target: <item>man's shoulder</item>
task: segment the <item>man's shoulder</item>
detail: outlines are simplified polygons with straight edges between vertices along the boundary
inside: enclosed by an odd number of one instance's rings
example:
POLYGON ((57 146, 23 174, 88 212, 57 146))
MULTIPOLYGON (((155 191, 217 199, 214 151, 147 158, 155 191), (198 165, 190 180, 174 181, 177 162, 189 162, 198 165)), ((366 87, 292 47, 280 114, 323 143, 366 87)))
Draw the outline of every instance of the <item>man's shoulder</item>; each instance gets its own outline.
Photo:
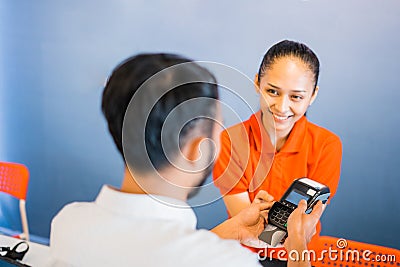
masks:
POLYGON ((109 260, 108 256, 102 253, 102 248, 107 247, 111 254, 119 252, 122 256, 115 261, 124 265, 134 259, 135 263, 151 266, 237 266, 258 266, 257 255, 240 245, 238 241, 221 239, 212 232, 205 230, 198 230, 184 226, 174 221, 143 218, 135 218, 116 216, 112 213, 104 211, 92 202, 75 202, 64 207, 54 219, 52 225, 52 237, 53 253, 56 259, 82 263, 81 248, 77 248, 77 240, 75 236, 79 235, 79 243, 86 244, 97 244, 93 247, 85 248, 86 254, 95 256, 86 259, 87 263, 103 266, 109 260))
POLYGON ((98 226, 109 222, 111 218, 110 214, 101 209, 93 202, 74 202, 66 205, 57 213, 54 217, 51 222, 51 239, 59 239, 65 242, 68 238, 63 234, 67 232, 70 233, 78 233, 86 229, 95 229, 100 227, 98 226))
POLYGON ((93 202, 71 202, 73 203, 66 204, 56 215, 53 219, 53 222, 59 220, 68 218, 75 219, 79 218, 80 216, 79 215, 91 216, 89 214, 95 212, 96 208, 96 204, 95 206, 93 202))
POLYGON ((71 221, 66 221, 63 217, 75 216, 77 209, 82 217, 82 208, 86 210, 88 203, 74 203, 65 207, 59 214, 58 229, 53 235, 53 243, 58 249, 52 251, 56 259, 82 264, 100 266, 109 266, 109 255, 102 253, 104 247, 108 247, 108 251, 112 256, 119 252, 121 257, 113 260, 121 266, 127 266, 127 262, 134 262, 139 266, 206 266, 258 266, 258 260, 256 255, 240 245, 238 241, 221 239, 212 232, 205 230, 198 230, 185 227, 170 221, 122 220, 115 222, 115 218, 110 218, 108 228, 104 228, 102 224, 92 225, 92 229, 87 228, 87 222, 81 217, 71 221), (95 247, 77 248, 76 235, 79 235, 79 244, 95 244, 95 247), (93 256, 82 259, 82 253, 93 256), (65 231, 69 232, 68 237, 64 237, 65 231), (89 236, 96 231, 96 236, 89 236), (65 225, 69 229, 64 229, 65 225), (120 228, 125 225, 124 229, 120 228))

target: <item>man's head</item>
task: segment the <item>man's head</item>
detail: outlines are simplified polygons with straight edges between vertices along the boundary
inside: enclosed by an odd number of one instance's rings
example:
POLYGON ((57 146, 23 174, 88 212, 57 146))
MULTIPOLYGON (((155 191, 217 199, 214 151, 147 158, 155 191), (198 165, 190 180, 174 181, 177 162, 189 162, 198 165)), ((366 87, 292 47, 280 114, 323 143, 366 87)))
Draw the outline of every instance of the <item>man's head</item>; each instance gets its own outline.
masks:
POLYGON ((134 173, 133 177, 150 175, 155 172, 166 178, 165 174, 174 169, 188 173, 186 180, 190 180, 194 173, 203 177, 195 182, 186 183, 179 181, 172 181, 180 186, 198 186, 209 173, 214 156, 210 144, 202 141, 208 138, 213 139, 215 120, 218 115, 218 91, 215 78, 209 71, 188 59, 177 55, 167 54, 142 54, 127 59, 115 68, 109 79, 103 92, 102 109, 107 121, 110 132, 118 149, 123 157, 128 168, 134 173), (200 155, 204 151, 208 151, 206 155, 200 155))

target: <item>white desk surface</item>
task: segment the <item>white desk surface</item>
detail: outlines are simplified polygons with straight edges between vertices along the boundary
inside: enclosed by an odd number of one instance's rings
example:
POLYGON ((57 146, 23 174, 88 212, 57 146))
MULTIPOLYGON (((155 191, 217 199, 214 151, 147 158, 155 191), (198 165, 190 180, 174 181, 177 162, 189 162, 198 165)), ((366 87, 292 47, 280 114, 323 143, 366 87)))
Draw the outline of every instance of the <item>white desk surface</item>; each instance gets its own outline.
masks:
MULTIPOLYGON (((28 242, 29 246, 29 249, 22 261, 22 263, 30 265, 33 267, 39 266, 37 267, 45 266, 48 264, 49 260, 50 252, 50 248, 47 246, 36 243, 30 242, 28 242)), ((12 237, 6 236, 0 234, 0 247, 14 247, 15 245, 24 240, 17 239, 12 237)), ((2 252, 0 254, 3 255, 6 253, 2 252)))

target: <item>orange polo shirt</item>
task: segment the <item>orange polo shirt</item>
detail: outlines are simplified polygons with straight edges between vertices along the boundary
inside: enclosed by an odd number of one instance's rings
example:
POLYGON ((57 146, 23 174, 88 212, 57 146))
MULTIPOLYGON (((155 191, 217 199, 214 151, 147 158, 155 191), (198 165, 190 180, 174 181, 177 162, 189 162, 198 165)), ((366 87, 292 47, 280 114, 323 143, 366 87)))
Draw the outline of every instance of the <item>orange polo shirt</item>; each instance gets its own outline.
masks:
MULTIPOLYGON (((279 152, 275 151, 270 139, 261 122, 261 110, 254 114, 248 120, 224 130, 221 135, 221 150, 213 171, 214 184, 220 189, 222 195, 248 192, 252 202, 259 190, 264 190, 273 196, 275 200, 279 200, 295 179, 306 177, 326 185, 330 188, 331 198, 335 195, 339 180, 342 152, 341 140, 333 133, 308 121, 305 115, 296 122, 286 142, 279 152)), ((321 230, 318 224, 317 233, 321 230)))

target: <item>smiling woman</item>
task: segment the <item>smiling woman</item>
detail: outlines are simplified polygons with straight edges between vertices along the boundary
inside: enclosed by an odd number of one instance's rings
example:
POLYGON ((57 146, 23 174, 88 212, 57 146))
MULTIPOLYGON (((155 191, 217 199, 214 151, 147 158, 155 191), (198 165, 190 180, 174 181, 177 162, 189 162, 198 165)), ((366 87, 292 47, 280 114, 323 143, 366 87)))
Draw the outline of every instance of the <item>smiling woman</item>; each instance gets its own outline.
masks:
POLYGON ((221 133, 221 151, 213 172, 214 183, 221 190, 229 215, 234 216, 253 201, 256 194, 261 190, 267 191, 275 200, 279 200, 290 185, 297 178, 306 177, 329 186, 332 197, 335 193, 339 181, 342 150, 340 139, 329 131, 309 122, 305 116, 307 109, 316 99, 318 92, 319 61, 315 53, 304 44, 286 40, 273 45, 265 55, 255 79, 256 90, 260 96, 260 111, 252 115, 249 120, 229 128, 221 133))
POLYGON ((303 60, 295 57, 287 56, 275 61, 272 66, 267 69, 267 74, 260 72, 256 77, 255 82, 258 93, 261 95, 260 102, 261 110, 263 111, 262 122, 263 126, 270 136, 273 136, 275 130, 275 138, 271 140, 276 146, 277 152, 281 149, 285 143, 295 123, 303 116, 318 94, 318 86, 315 85, 315 80, 314 75, 303 60))

